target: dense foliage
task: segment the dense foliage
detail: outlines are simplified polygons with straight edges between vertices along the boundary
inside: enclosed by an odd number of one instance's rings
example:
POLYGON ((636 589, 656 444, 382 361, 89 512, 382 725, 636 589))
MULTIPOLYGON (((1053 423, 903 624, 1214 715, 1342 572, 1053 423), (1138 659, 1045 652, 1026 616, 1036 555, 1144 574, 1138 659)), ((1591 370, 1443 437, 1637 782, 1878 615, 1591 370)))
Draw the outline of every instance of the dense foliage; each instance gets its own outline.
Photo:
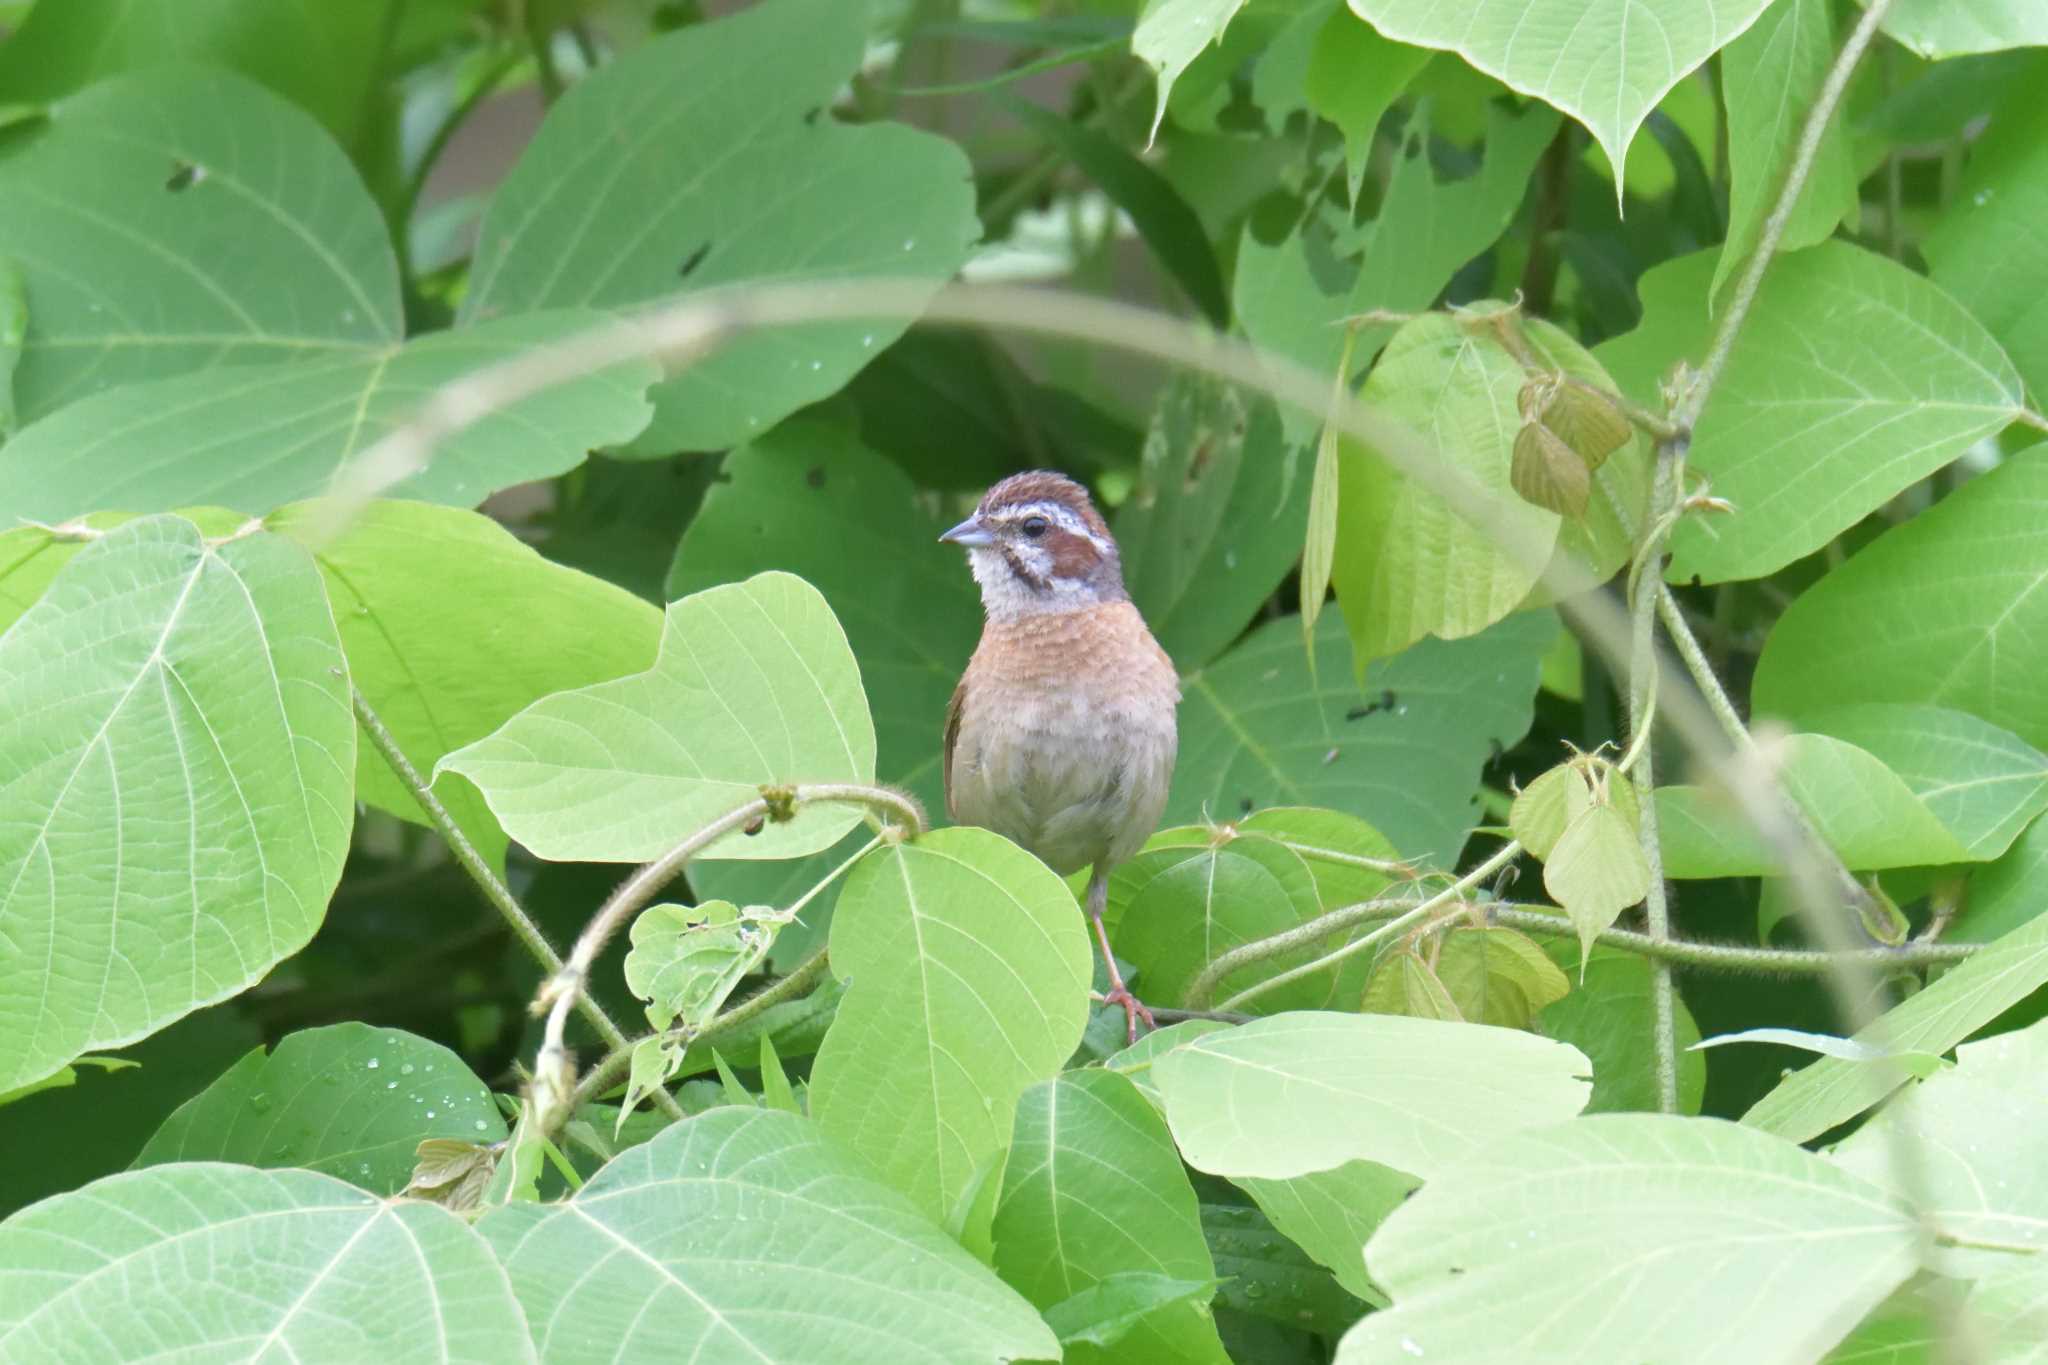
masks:
POLYGON ((3 0, 0 23, 0 1351, 0 1360, 1571 1362, 2037 1360, 2048 1335, 2048 463, 2047 7, 2033 0, 435 0, 3 0), (1129 589, 1182 676, 1181 752, 1164 827, 1110 884, 1114 951, 1164 1026, 1127 1047, 1070 882, 992 832, 939 822, 941 718, 982 619, 960 552, 935 539, 992 479, 1041 465, 1089 482, 1121 543, 1129 589))

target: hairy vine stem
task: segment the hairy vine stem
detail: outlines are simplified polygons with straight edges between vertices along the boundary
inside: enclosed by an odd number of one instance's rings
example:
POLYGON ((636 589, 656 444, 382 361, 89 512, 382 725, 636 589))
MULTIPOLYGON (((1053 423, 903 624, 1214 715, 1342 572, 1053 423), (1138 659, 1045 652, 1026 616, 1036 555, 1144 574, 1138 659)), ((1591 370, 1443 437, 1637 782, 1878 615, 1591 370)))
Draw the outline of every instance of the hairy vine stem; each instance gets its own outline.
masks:
MULTIPOLYGON (((1274 989, 1327 968, 1426 920, 1434 911, 1454 902, 1458 910, 1464 909, 1463 893, 1489 880, 1523 852, 1520 843, 1510 840, 1480 865, 1435 895, 1425 898, 1380 927, 1312 961, 1255 983, 1217 1005, 1218 1010, 1231 1011, 1274 989)), ((1246 965, 1278 956, 1373 917, 1356 906, 1340 908, 1283 934, 1245 944, 1213 960, 1189 987, 1184 1001, 1189 1009, 1204 1010, 1224 976, 1246 965)))
MULTIPOLYGON (((544 985, 532 1008, 547 1017, 543 1043, 536 1057, 531 1092, 542 1133, 552 1133, 569 1113, 582 1089, 576 1081, 574 1064, 563 1038, 569 1009, 584 997, 589 974, 604 947, 633 915, 650 903, 696 856, 725 836, 768 820, 787 821, 803 806, 821 803, 860 805, 878 819, 895 821, 904 834, 919 835, 928 829, 922 805, 906 793, 885 786, 851 783, 831 783, 763 787, 761 795, 731 810, 696 831, 656 859, 637 869, 602 905, 579 936, 563 966, 544 985)), ((675 1103, 665 1090, 657 1090, 657 1097, 675 1103)), ((622 1036, 612 1047, 614 1053, 626 1045, 622 1036)))
MULTIPOLYGON (((563 968, 562 958, 501 879, 495 874, 409 759, 360 689, 351 688, 352 704, 358 723, 400 782, 405 786, 448 846, 455 859, 531 955, 552 976, 563 968)), ((607 1046, 616 1050, 627 1042, 621 1029, 596 1002, 584 997, 577 1002, 578 1010, 607 1046)), ((680 1108, 673 1109, 672 1117, 681 1118, 680 1108)))

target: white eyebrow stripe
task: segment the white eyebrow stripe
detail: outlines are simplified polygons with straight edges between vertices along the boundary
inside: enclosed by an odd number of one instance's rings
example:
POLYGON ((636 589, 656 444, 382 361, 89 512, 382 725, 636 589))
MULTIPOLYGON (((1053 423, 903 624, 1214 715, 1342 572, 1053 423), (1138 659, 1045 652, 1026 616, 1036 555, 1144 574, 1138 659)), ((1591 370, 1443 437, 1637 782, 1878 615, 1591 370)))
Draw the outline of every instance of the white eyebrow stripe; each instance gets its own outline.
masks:
POLYGON ((1082 517, 1066 504, 1048 500, 1004 506, 986 514, 989 519, 1008 524, 1018 523, 1034 515, 1042 516, 1069 532, 1088 540, 1099 552, 1108 555, 1115 553, 1114 543, 1092 531, 1082 517))

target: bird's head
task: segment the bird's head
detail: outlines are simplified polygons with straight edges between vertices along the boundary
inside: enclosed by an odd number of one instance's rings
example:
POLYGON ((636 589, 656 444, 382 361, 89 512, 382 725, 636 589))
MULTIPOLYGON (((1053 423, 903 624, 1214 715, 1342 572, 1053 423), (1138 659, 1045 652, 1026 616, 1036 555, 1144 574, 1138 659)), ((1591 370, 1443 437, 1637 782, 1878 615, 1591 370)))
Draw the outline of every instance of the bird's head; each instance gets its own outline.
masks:
POLYGON ((1012 476, 989 488, 972 516, 944 533, 939 539, 965 547, 989 617, 999 620, 1080 609, 1126 599, 1117 544, 1084 487, 1052 471, 1030 471, 1012 476))

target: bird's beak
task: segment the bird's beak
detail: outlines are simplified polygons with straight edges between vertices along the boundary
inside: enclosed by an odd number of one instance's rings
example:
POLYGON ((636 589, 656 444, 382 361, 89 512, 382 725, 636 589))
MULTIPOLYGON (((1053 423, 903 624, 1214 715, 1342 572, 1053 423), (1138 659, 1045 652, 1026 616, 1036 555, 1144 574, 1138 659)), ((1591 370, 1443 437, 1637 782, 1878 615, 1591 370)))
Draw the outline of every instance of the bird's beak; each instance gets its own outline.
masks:
POLYGON ((991 546, 996 538, 979 522, 978 517, 970 517, 939 536, 941 542, 951 543, 970 549, 991 546))

